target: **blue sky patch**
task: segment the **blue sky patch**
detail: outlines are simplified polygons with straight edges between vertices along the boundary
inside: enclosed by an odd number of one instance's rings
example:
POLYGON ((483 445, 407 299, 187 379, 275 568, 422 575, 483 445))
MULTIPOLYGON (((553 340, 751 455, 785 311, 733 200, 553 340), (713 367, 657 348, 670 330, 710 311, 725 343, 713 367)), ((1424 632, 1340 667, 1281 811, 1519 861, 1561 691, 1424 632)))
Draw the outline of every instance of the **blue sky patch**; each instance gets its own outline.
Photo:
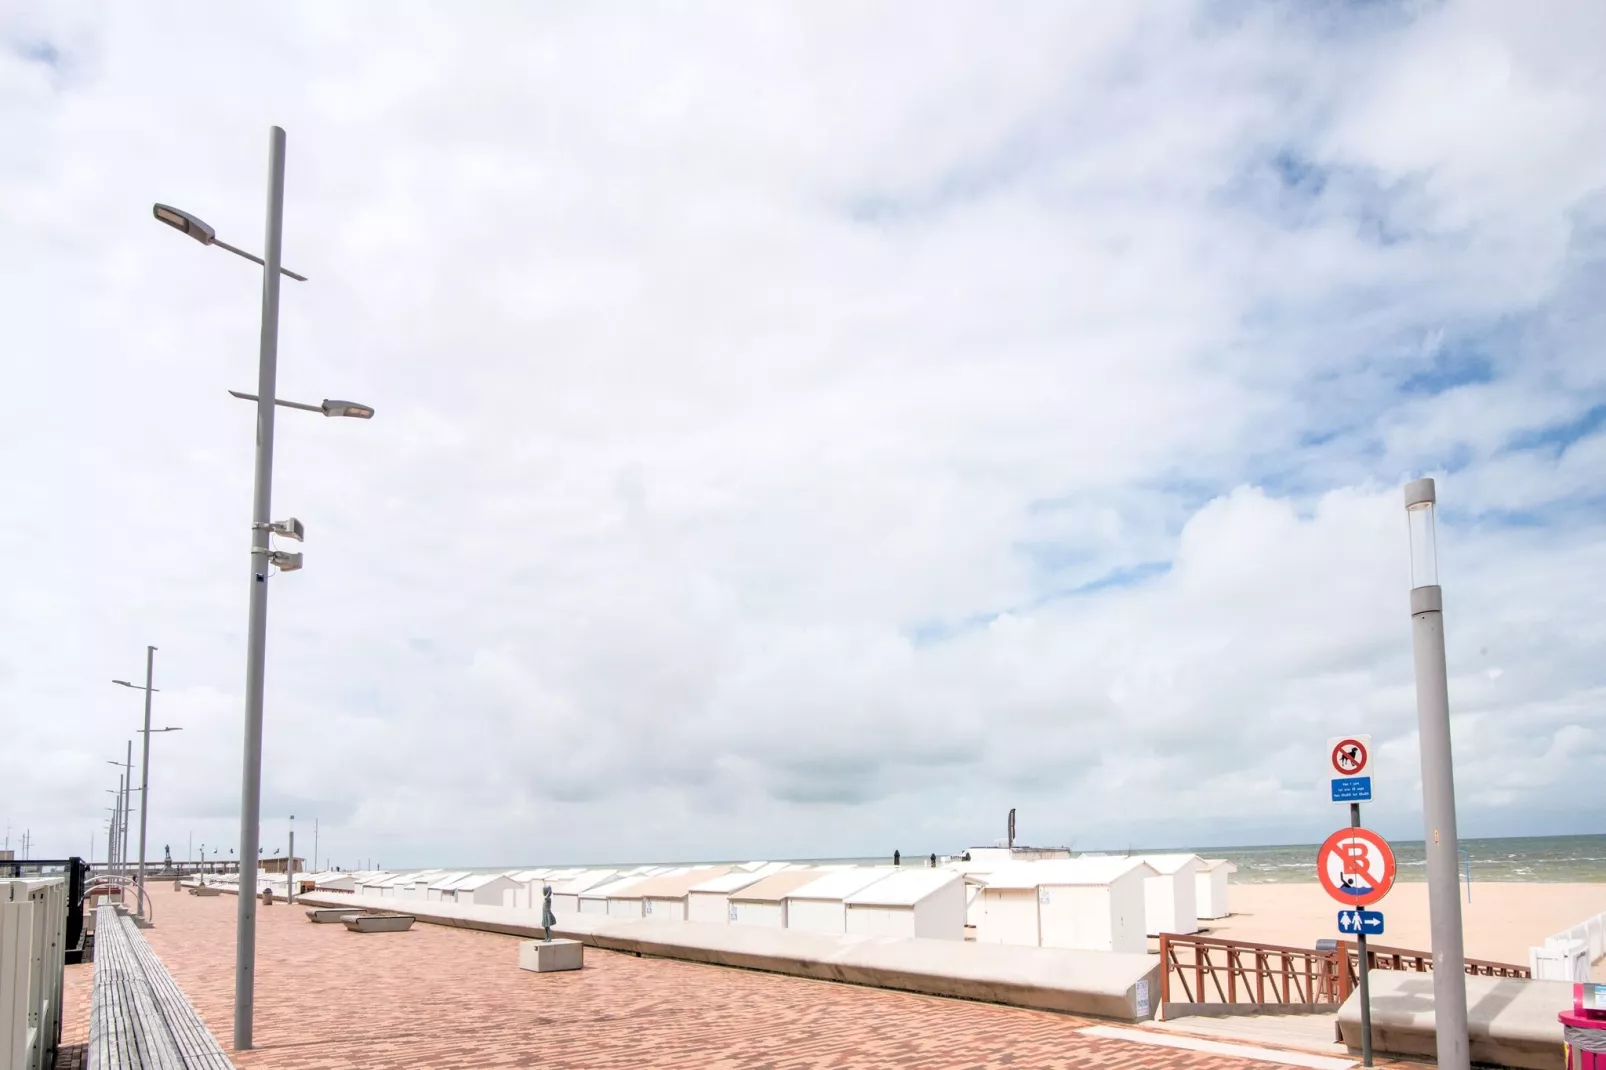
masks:
POLYGON ((1558 456, 1579 440, 1589 436, 1606 427, 1606 402, 1594 405, 1577 418, 1561 423, 1517 433, 1508 444, 1508 448, 1517 451, 1530 450, 1547 452, 1558 456))

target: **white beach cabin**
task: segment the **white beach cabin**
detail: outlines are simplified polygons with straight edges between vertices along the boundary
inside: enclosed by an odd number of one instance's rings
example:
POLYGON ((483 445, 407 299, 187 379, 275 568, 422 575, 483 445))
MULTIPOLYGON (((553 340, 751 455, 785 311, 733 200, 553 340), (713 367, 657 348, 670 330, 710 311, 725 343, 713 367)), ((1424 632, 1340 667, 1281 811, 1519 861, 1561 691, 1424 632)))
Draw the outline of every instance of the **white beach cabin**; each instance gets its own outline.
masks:
POLYGON ((963 876, 947 870, 931 868, 907 868, 887 876, 844 898, 846 933, 962 941, 965 937, 966 887, 963 876))
POLYGON ((1128 858, 1085 857, 1076 859, 1018 863, 988 874, 980 895, 981 906, 976 933, 976 942, 1089 950, 1146 953, 1145 914, 1145 880, 1156 873, 1146 862, 1128 858))
POLYGON ((1238 871, 1236 865, 1226 859, 1204 859, 1195 875, 1196 905, 1197 917, 1201 920, 1209 920, 1227 917, 1230 913, 1229 902, 1229 875, 1238 871))
POLYGON ((406 900, 420 900, 425 898, 428 885, 440 874, 441 870, 424 870, 401 875, 383 885, 385 897, 406 900))
POLYGON ((470 875, 456 882, 443 896, 459 904, 469 904, 495 906, 503 905, 503 894, 516 894, 522 886, 505 873, 481 873, 470 875))
POLYGON ((331 871, 314 875, 310 880, 317 891, 333 891, 353 893, 357 891, 357 874, 347 871, 331 871))
POLYGON ((800 868, 779 871, 728 895, 727 916, 729 923, 775 928, 785 928, 787 924, 786 896, 792 891, 818 877, 818 872, 800 868))
POLYGON ((1191 934, 1199 930, 1196 900, 1196 874, 1202 861, 1196 854, 1156 854, 1136 856, 1151 866, 1157 873, 1146 881, 1146 933, 1152 936, 1162 933, 1191 934))
POLYGON ((508 908, 528 909, 531 904, 531 886, 534 885, 536 899, 540 897, 541 882, 551 870, 548 869, 535 869, 531 870, 512 871, 506 875, 514 882, 515 887, 503 890, 502 894, 501 905, 508 908))
POLYGON ((686 900, 686 920, 714 924, 727 924, 729 920, 729 896, 756 883, 773 873, 787 867, 785 863, 766 863, 764 867, 749 871, 742 868, 713 878, 703 880, 688 889, 686 900), (771 865, 778 868, 766 870, 771 865))
POLYGON ((854 867, 820 874, 813 880, 797 888, 786 896, 787 925, 788 929, 838 934, 847 932, 845 899, 898 872, 896 867, 854 867))
POLYGON ((683 872, 657 875, 649 878, 631 892, 641 897, 643 917, 656 920, 688 921, 688 896, 691 888, 706 881, 728 875, 730 871, 724 866, 712 867, 696 867, 683 872))
POLYGON ((428 899, 428 888, 436 881, 448 875, 443 870, 434 869, 416 872, 393 886, 396 896, 402 899, 415 901, 428 899))
POLYGON ((455 886, 457 882, 472 875, 466 871, 453 871, 439 874, 426 885, 425 900, 433 902, 451 899, 445 893, 455 886))
POLYGON ((585 871, 567 880, 553 884, 553 895, 552 900, 554 914, 559 917, 580 913, 579 896, 584 893, 615 878, 618 871, 610 869, 585 871))
POLYGON ((579 912, 583 915, 600 915, 624 917, 640 917, 640 899, 633 900, 635 913, 628 913, 623 906, 616 915, 610 902, 615 897, 624 897, 630 889, 649 878, 644 873, 620 877, 593 887, 579 895, 579 912))

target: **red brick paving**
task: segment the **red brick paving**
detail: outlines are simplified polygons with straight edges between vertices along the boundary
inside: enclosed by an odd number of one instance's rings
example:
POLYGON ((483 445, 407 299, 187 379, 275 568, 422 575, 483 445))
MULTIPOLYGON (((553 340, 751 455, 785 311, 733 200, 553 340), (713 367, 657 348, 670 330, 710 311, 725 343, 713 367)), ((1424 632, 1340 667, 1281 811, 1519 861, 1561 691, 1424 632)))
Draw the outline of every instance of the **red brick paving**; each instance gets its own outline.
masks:
MULTIPOLYGON (((419 924, 402 934, 355 934, 338 925, 312 925, 299 908, 278 903, 259 910, 254 1051, 232 1054, 240 1069, 541 1067, 555 1070, 657 1067, 762 1070, 1003 1067, 1157 1070, 1265 1070, 1270 1064, 1085 1036, 1077 1031, 1092 1021, 1070 1016, 586 949, 586 968, 578 973, 537 975, 516 968, 516 937, 419 924)), ((201 898, 164 892, 155 901, 156 926, 144 934, 220 1042, 231 1045, 235 898, 201 898)), ((90 966, 68 968, 64 1046, 81 1043, 87 1032, 90 966)))

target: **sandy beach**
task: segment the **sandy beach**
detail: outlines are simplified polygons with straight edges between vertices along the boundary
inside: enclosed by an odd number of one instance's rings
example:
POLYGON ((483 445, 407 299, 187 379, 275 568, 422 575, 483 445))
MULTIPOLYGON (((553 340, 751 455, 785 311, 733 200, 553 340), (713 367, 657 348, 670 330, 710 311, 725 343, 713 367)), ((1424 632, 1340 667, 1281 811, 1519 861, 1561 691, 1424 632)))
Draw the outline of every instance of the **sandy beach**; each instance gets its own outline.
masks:
MULTIPOLYGON (((1466 955, 1476 958, 1522 965, 1528 964, 1528 949, 1551 935, 1606 910, 1606 883, 1582 884, 1499 882, 1473 883, 1470 904, 1463 890, 1462 905, 1466 955)), ((1337 936, 1336 921, 1338 906, 1318 884, 1234 884, 1230 887, 1231 916, 1203 923, 1206 935, 1309 948, 1317 939, 1337 936)), ((1427 889, 1426 883, 1399 883, 1375 908, 1385 913, 1386 933, 1375 943, 1425 951, 1430 946, 1427 889)), ((1596 980, 1606 980, 1600 964, 1595 965, 1596 980)))

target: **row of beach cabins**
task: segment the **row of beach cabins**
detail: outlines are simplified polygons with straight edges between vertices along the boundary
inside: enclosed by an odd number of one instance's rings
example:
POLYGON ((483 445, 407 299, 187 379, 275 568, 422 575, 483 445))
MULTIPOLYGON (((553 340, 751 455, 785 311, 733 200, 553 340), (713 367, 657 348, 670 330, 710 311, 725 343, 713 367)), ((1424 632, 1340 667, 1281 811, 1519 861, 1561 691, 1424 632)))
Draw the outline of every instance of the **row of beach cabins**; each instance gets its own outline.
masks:
MULTIPOLYGON (((296 876, 298 890, 334 891, 393 902, 396 909, 411 901, 468 904, 540 912, 546 886, 560 927, 569 915, 759 926, 812 931, 1138 953, 1147 952, 1149 935, 1198 932, 1201 921, 1227 916, 1231 862, 1188 854, 1101 856, 1001 848, 972 848, 969 860, 951 860, 934 867, 826 865, 758 861, 727 865, 641 866, 626 869, 550 868, 495 873, 430 870, 410 872, 337 872, 296 876)), ((283 886, 284 876, 264 874, 264 880, 283 886)))

